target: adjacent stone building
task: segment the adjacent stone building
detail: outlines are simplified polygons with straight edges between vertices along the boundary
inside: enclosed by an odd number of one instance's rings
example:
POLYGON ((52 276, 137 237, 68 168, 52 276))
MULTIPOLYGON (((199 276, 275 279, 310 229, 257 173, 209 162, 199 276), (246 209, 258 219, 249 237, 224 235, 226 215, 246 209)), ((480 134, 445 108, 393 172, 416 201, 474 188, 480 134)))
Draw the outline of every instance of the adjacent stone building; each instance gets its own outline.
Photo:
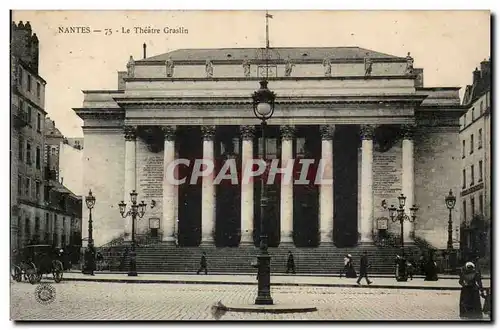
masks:
POLYGON ((483 245, 479 242, 489 242, 489 234, 492 217, 491 193, 492 189, 491 170, 491 102, 491 60, 485 60, 480 63, 480 69, 476 68, 473 72, 473 84, 467 86, 464 95, 463 104, 468 110, 460 119, 460 130, 462 165, 462 184, 460 192, 459 207, 461 211, 461 241, 462 249, 466 252, 484 254, 489 250, 489 245, 483 245), (483 251, 472 251, 478 249, 483 251))
MULTIPOLYGON (((280 166, 303 158, 326 161, 325 175, 333 179, 333 184, 288 184, 278 181, 268 187, 270 200, 268 209, 270 245, 303 247, 324 245, 332 248, 374 243, 387 235, 399 236, 400 225, 389 220, 387 206, 399 204, 397 198, 402 192, 406 197, 406 212, 415 203, 419 208, 415 223, 406 222, 404 232, 405 242, 411 242, 417 236, 437 248, 446 248, 448 211, 443 200, 449 190, 460 191, 460 159, 459 118, 463 114, 458 87, 423 87, 423 69, 414 68, 411 55, 399 57, 357 47, 279 48, 183 49, 139 60, 129 59, 126 72, 119 72, 117 88, 108 90, 86 90, 82 107, 73 109, 84 121, 83 191, 92 190, 96 196, 94 234, 96 245, 102 245, 121 237, 130 240, 131 222, 119 215, 118 204, 122 199, 130 205, 129 193, 134 189, 148 205, 144 218, 137 222, 137 234, 157 236, 167 245, 176 241, 182 246, 233 246, 258 245, 260 225, 260 181, 234 184, 214 184, 213 178, 205 177, 192 184, 173 185, 165 179, 165 172, 172 161, 179 158, 191 160, 191 167, 179 169, 181 175, 190 179, 194 159, 213 159, 220 163, 236 158, 239 166, 262 156, 262 142, 258 119, 253 115, 251 94, 259 88, 259 81, 267 77, 269 88, 276 93, 275 113, 268 122, 267 139, 267 158, 280 160, 280 166)), ((459 212, 457 207, 454 218, 458 226, 459 212)), ((84 233, 88 221, 84 213, 84 233)))
POLYGON ((70 245, 81 246, 81 216, 82 210, 81 197, 76 196, 59 182, 57 176, 58 171, 50 172, 59 164, 51 162, 46 147, 48 142, 52 143, 51 137, 47 140, 47 131, 52 129, 46 125, 45 96, 46 81, 39 75, 39 42, 37 36, 33 33, 29 22, 16 24, 13 22, 11 28, 11 138, 11 216, 10 220, 11 244, 11 249, 18 249, 28 244, 35 244, 42 243, 62 247, 70 245))

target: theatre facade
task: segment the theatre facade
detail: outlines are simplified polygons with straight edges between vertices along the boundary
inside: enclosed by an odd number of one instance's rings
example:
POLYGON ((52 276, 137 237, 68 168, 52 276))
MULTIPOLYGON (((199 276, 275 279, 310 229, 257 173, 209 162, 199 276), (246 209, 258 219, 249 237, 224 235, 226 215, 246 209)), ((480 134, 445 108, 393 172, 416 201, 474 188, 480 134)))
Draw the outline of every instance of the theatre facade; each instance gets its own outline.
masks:
MULTIPOLYGON (((118 72, 118 88, 107 90, 86 90, 82 107, 74 109, 84 122, 84 167, 83 179, 85 191, 91 189, 96 198, 93 214, 94 241, 97 247, 121 237, 130 240, 132 227, 131 218, 122 219, 117 205, 122 199, 130 206, 130 191, 137 190, 139 200, 148 203, 144 217, 137 220, 136 234, 156 239, 161 244, 232 247, 259 244, 261 180, 241 180, 245 165, 263 156, 260 122, 254 115, 251 94, 259 88, 259 81, 267 77, 269 89, 276 93, 275 111, 266 128, 267 160, 276 159, 279 167, 292 166, 295 180, 304 172, 305 181, 284 180, 282 175, 267 184, 269 199, 267 218, 270 246, 314 247, 324 245, 343 247, 374 243, 387 235, 399 236, 400 223, 391 221, 387 207, 398 204, 397 196, 406 195, 406 211, 414 204, 418 206, 415 222, 404 224, 404 241, 411 242, 417 236, 437 248, 446 248, 448 212, 444 199, 450 189, 457 195, 460 187, 460 160, 459 117, 463 114, 458 87, 423 87, 423 69, 414 68, 411 56, 394 56, 356 47, 333 47, 329 48, 273 48, 268 51, 258 48, 212 49, 183 49, 152 57, 135 60, 131 57, 125 71, 118 72), (235 162, 238 180, 213 180, 228 160, 235 162), (215 165, 211 175, 192 178, 197 160, 213 161, 215 165), (167 171, 175 169, 176 178, 186 178, 184 183, 176 184, 168 179, 167 171), (178 159, 188 160, 185 164, 169 168, 178 159), (325 182, 314 180, 319 171, 325 182)), ((88 211, 84 209, 83 233, 87 233, 88 211)), ((459 225, 459 211, 454 209, 453 220, 459 225)))

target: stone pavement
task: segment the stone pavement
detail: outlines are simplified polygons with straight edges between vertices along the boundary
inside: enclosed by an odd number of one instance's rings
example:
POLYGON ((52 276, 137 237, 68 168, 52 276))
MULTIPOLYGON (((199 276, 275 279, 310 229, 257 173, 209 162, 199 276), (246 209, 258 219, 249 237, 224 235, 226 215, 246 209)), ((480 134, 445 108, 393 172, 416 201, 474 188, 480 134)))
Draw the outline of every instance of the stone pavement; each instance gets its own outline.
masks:
MULTIPOLYGON (((255 275, 226 274, 208 275, 184 274, 140 274, 136 277, 130 277, 125 273, 98 273, 94 276, 85 275, 76 272, 64 273, 63 281, 79 281, 100 282, 123 283, 160 283, 183 284, 218 284, 241 285, 255 285, 257 282, 255 275)), ((460 290, 460 286, 458 282, 458 277, 441 279, 437 281, 424 281, 422 277, 415 278, 406 282, 397 282, 394 278, 388 277, 370 277, 373 282, 369 288, 400 289, 454 290, 460 290)), ((301 286, 324 287, 359 287, 356 283, 356 279, 339 278, 338 276, 312 276, 290 275, 271 275, 271 282, 273 286, 301 286)), ((490 287, 490 279, 483 279, 483 286, 490 287)), ((363 286, 368 286, 363 278, 361 282, 363 286)))
POLYGON ((38 304, 34 293, 37 286, 23 282, 19 283, 11 282, 11 318, 15 320, 206 320, 307 320, 311 321, 320 320, 459 320, 458 311, 459 291, 445 291, 400 289, 386 290, 366 287, 354 288, 280 286, 272 286, 272 294, 275 304, 297 303, 304 304, 311 304, 317 307, 317 312, 285 314, 228 312, 224 314, 215 313, 212 307, 219 301, 229 304, 250 304, 254 302, 257 291, 256 286, 242 285, 180 284, 140 284, 85 282, 62 282, 58 284, 44 279, 43 283, 50 283, 56 290, 55 300, 48 305, 38 304))

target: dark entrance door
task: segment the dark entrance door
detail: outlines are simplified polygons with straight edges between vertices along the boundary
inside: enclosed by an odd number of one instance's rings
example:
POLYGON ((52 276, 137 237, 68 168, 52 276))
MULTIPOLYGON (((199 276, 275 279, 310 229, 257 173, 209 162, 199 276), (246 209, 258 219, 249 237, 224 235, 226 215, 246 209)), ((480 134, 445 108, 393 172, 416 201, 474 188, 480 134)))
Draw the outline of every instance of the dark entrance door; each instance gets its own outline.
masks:
POLYGON ((358 155, 359 135, 357 126, 353 125, 337 125, 335 130, 334 143, 334 215, 334 242, 337 247, 350 247, 356 245, 358 240, 358 231, 357 227, 358 211, 358 155))
POLYGON ((225 163, 231 163, 236 164, 237 173, 231 173, 231 169, 226 167, 223 174, 232 175, 236 175, 237 183, 230 179, 224 179, 216 185, 216 227, 215 244, 219 247, 237 247, 240 240, 241 214, 241 189, 239 173, 241 173, 241 158, 240 141, 237 127, 230 126, 218 128, 218 132, 216 150, 217 159, 215 169, 215 177, 223 167, 225 163))
POLYGON ((180 246, 198 246, 201 241, 201 178, 194 184, 190 184, 191 177, 195 160, 203 158, 202 139, 200 127, 195 127, 189 126, 180 128, 178 132, 178 144, 179 158, 184 158, 190 161, 189 167, 181 165, 179 167, 180 178, 186 178, 186 182, 179 186, 179 207, 178 240, 180 246))
POLYGON ((321 156, 321 141, 319 137, 319 132, 317 126, 300 128, 297 132, 297 137, 294 142, 294 158, 296 159, 295 178, 299 180, 303 165, 300 164, 300 159, 310 159, 314 160, 314 164, 310 165, 306 179, 309 184, 294 184, 294 209, 293 220, 294 242, 297 247, 316 247, 319 243, 319 235, 318 231, 319 227, 319 187, 315 183, 316 170, 321 156))

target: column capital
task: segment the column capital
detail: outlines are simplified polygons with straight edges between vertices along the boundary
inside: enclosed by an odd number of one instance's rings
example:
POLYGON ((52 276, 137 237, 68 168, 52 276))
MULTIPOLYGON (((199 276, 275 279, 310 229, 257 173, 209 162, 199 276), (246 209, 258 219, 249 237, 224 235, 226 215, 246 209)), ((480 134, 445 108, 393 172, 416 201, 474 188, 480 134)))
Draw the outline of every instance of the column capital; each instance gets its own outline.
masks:
POLYGON ((125 140, 128 141, 135 141, 137 136, 137 127, 133 126, 124 126, 124 130, 125 140))
POLYGON ((333 139, 334 134, 335 130, 335 125, 320 125, 320 133, 322 140, 329 140, 333 139))
POLYGON ((164 135, 164 139, 167 141, 171 141, 175 140, 175 136, 176 128, 175 126, 162 126, 161 128, 164 135))
POLYGON ((401 134, 404 140, 411 140, 413 139, 416 127, 416 125, 412 124, 403 124, 405 125, 401 125, 401 134))
POLYGON ((362 140, 369 140, 373 139, 376 126, 374 125, 361 125, 360 130, 360 132, 362 140))
POLYGON ((251 140, 254 138, 255 134, 255 126, 251 125, 244 125, 240 126, 240 133, 242 137, 243 140, 251 140))
POLYGON ((294 126, 290 125, 281 125, 280 127, 280 131, 282 140, 290 140, 294 138, 296 131, 294 126))
POLYGON ((213 140, 216 130, 215 126, 211 126, 211 125, 209 126, 203 126, 201 127, 201 131, 203 136, 203 140, 206 141, 213 140))

